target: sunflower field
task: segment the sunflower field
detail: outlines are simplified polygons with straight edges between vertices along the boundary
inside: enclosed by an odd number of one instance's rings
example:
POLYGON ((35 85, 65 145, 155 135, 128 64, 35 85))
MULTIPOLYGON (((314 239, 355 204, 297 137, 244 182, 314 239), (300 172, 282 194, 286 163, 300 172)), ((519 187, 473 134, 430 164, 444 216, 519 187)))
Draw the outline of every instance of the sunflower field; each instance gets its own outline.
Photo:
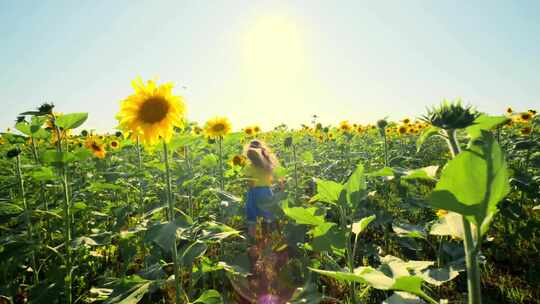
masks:
POLYGON ((109 304, 162 303, 473 303, 540 303, 540 118, 533 109, 507 110, 492 116, 457 101, 446 101, 415 117, 392 121, 382 119, 366 126, 347 121, 323 126, 315 116, 299 128, 280 125, 265 131, 259 125, 239 126, 221 116, 200 124, 189 120, 189 108, 182 97, 174 95, 172 84, 136 79, 132 84, 135 91, 118 105, 118 129, 102 135, 86 128, 87 113, 66 113, 49 103, 22 113, 0 138, 0 303, 105 303, 109 304), (265 142, 275 152, 280 164, 275 169, 274 196, 258 206, 276 216, 276 223, 258 222, 256 238, 248 238, 244 208, 247 186, 243 168, 250 162, 242 151, 253 138, 265 142))

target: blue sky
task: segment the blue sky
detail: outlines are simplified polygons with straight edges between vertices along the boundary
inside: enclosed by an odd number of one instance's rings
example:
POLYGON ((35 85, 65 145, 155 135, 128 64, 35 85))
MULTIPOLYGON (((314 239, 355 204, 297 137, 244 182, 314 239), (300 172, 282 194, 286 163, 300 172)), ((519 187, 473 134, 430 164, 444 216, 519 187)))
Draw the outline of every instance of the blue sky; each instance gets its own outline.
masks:
POLYGON ((233 0, 193 1, 4 1, 0 2, 0 130, 12 126, 17 114, 36 107, 44 101, 54 102, 60 112, 89 112, 90 116, 85 126, 103 131, 112 130, 116 124, 115 117, 120 101, 133 92, 129 82, 137 76, 147 79, 158 77, 160 81, 172 81, 177 85, 174 92, 185 97, 189 119, 201 122, 218 115, 230 117, 236 130, 248 124, 259 123, 266 129, 283 122, 295 127, 317 114, 324 123, 336 123, 346 119, 352 122, 367 123, 386 116, 395 119, 423 114, 426 107, 439 103, 442 99, 459 97, 487 113, 501 113, 508 104, 519 110, 540 107, 540 1, 237 1, 233 0))

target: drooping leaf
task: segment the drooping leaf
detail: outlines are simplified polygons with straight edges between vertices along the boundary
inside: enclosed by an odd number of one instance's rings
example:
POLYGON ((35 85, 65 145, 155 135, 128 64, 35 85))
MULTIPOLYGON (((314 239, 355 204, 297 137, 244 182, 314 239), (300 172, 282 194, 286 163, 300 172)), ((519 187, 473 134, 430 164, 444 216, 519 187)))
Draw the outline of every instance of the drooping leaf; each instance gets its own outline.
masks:
POLYGON ((144 296, 149 290, 150 286, 152 282, 144 279, 136 275, 133 275, 111 282, 104 287, 112 288, 113 290, 108 299, 103 304, 137 304, 144 296))
POLYGON ((423 130, 422 134, 418 137, 416 144, 417 152, 419 152, 420 151, 422 146, 426 140, 432 136, 440 134, 439 133, 440 129, 436 127, 432 126, 428 128, 423 130))
POLYGON ((376 217, 376 215, 370 215, 372 216, 365 217, 358 221, 352 224, 352 232, 356 235, 362 232, 376 217))
POLYGON ((213 304, 219 304, 223 303, 223 300, 221 295, 218 291, 214 290, 205 290, 194 302, 190 302, 194 304, 196 303, 213 304))

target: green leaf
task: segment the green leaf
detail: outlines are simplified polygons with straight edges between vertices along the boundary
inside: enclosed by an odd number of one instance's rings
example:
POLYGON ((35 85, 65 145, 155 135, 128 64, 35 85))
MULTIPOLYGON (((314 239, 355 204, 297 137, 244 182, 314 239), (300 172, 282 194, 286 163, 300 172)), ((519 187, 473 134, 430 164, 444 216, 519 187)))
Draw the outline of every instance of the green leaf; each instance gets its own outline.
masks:
POLYGON ((395 172, 393 168, 389 167, 385 167, 383 168, 373 172, 365 174, 368 176, 375 177, 387 177, 392 176, 392 178, 395 174, 395 172))
POLYGON ((190 302, 193 303, 216 304, 220 304, 224 302, 221 295, 218 291, 214 290, 206 290, 194 302, 190 302))
POLYGON ((422 271, 422 272, 419 276, 423 278, 423 280, 430 284, 437 286, 441 286, 444 283, 452 280, 458 276, 460 273, 451 266, 440 268, 430 268, 422 271))
POLYGON ((372 216, 365 217, 358 221, 352 224, 352 232, 356 235, 357 235, 363 231, 368 225, 370 223, 376 218, 376 215, 370 215, 372 216))
POLYGON ((274 176, 278 179, 285 177, 288 173, 288 170, 285 168, 281 166, 279 166, 274 169, 274 176))
POLYGON ((439 134, 439 128, 432 126, 429 128, 425 129, 422 133, 418 138, 416 144, 417 152, 419 152, 425 141, 430 137, 439 134))
POLYGON ((213 222, 207 222, 206 226, 203 229, 202 233, 201 240, 211 240, 215 241, 218 240, 222 240, 231 236, 236 235, 240 235, 241 232, 235 229, 224 224, 213 222))
POLYGON ((327 251, 331 252, 337 249, 344 249, 346 245, 346 236, 344 231, 338 229, 335 223, 324 223, 313 228, 309 233, 312 234, 313 238, 311 243, 313 250, 320 252, 323 251, 327 251))
POLYGON ((18 122, 17 124, 16 122, 15 128, 21 132, 22 133, 29 136, 30 135, 32 134, 30 124, 29 126, 28 122, 18 122))
POLYGON ((475 119, 474 123, 472 126, 465 128, 470 138, 474 138, 478 137, 482 135, 482 131, 486 131, 491 130, 506 123, 510 119, 504 116, 495 116, 481 115, 475 119))
POLYGON ((195 260, 196 259, 200 257, 205 253, 208 248, 206 244, 203 242, 199 241, 195 241, 188 246, 183 251, 179 252, 180 260, 181 265, 184 267, 191 268, 195 260))
POLYGON ((344 185, 343 189, 345 190, 347 203, 351 206, 359 202, 363 193, 365 192, 366 188, 366 183, 364 175, 364 168, 362 164, 358 164, 355 170, 344 185))
POLYGON ((464 237, 463 226, 462 221, 462 217, 460 214, 453 212, 449 212, 443 216, 436 221, 432 226, 430 232, 431 235, 447 236, 451 236, 455 238, 463 239, 464 237))
POLYGON ((322 270, 310 268, 309 269, 315 272, 343 281, 351 281, 368 284, 376 289, 404 291, 421 296, 425 295, 421 289, 423 279, 416 274, 421 274, 421 271, 434 264, 430 261, 410 261, 406 262, 396 257, 390 256, 386 256, 381 258, 382 265, 377 270, 370 267, 359 267, 355 269, 354 273, 347 272, 331 271, 322 270))
POLYGON ((313 153, 309 151, 304 151, 306 152, 303 152, 300 158, 301 158, 304 163, 309 164, 313 163, 314 162, 314 158, 313 153))
POLYGON ((318 269, 313 269, 315 268, 308 267, 311 271, 322 274, 329 277, 334 278, 334 279, 344 281, 351 282, 366 283, 366 282, 362 277, 357 274, 349 272, 335 271, 330 271, 318 269))
POLYGON ((318 210, 316 207, 302 208, 304 207, 294 207, 290 208, 286 207, 288 208, 283 208, 284 213, 290 218, 296 221, 297 224, 313 225, 317 226, 326 223, 323 215, 315 215, 318 210))
POLYGON ((439 166, 429 166, 423 168, 407 171, 406 170, 405 175, 406 176, 400 177, 405 180, 414 179, 435 180, 435 177, 439 166))
POLYGON ((394 294, 393 295, 382 302, 384 304, 425 304, 426 302, 422 300, 417 296, 409 293, 403 292, 394 292, 394 294))
POLYGON ((213 154, 208 154, 201 159, 200 164, 203 167, 209 169, 217 166, 218 165, 219 157, 213 154))
POLYGON ((55 175, 52 169, 48 167, 42 166, 41 166, 32 171, 31 175, 33 179, 34 179, 38 181, 46 181, 53 180, 55 179, 55 175))
POLYGON ((43 162, 55 165, 59 165, 66 164, 75 160, 75 156, 72 153, 68 152, 61 152, 54 150, 47 150, 42 153, 40 158, 43 162))
POLYGON ((423 227, 414 225, 406 224, 395 224, 391 226, 393 230, 398 236, 403 237, 418 238, 425 239, 426 237, 426 233, 423 227))
POLYGON ((0 218, 3 217, 9 217, 17 215, 22 213, 24 210, 23 208, 15 204, 11 203, 1 202, 0 205, 0 218))
POLYGON ((333 181, 328 180, 316 179, 317 191, 318 191, 316 195, 312 197, 311 201, 317 201, 335 204, 339 201, 340 194, 343 189, 343 185, 333 181))
POLYGON ((69 113, 71 114, 67 114, 57 117, 55 123, 57 126, 63 129, 74 129, 80 126, 86 121, 88 117, 88 113, 69 113))
POLYGON ((108 300, 103 303, 105 304, 137 304, 144 296, 149 290, 150 286, 152 282, 144 279, 136 275, 132 275, 122 279, 118 279, 111 284, 103 287, 113 287, 113 291, 108 300))
POLYGON ((147 232, 144 238, 144 242, 152 242, 156 244, 162 248, 166 252, 171 252, 172 248, 177 236, 177 231, 178 227, 174 223, 168 222, 169 223, 158 224, 151 227, 147 232))
POLYGON ((482 130, 482 136, 472 141, 469 148, 460 153, 446 165, 442 172, 440 180, 428 200, 431 205, 437 208, 449 210, 463 215, 472 223, 480 226, 482 235, 486 232, 491 219, 498 210, 497 203, 505 197, 509 191, 508 174, 504 157, 499 145, 488 132, 482 130))

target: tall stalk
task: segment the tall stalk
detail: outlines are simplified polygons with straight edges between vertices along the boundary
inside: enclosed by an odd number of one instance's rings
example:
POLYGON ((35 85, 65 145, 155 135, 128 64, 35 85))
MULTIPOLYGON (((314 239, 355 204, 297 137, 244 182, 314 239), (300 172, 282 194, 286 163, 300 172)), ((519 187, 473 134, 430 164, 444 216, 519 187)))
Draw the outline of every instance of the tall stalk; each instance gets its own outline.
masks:
MULTIPOLYGON (((16 171, 18 179, 19 188, 24 210, 25 210, 25 222, 27 229, 27 234, 28 240, 33 241, 32 224, 30 218, 30 210, 27 203, 23 177, 21 169, 20 152, 16 157, 16 171)), ((39 281, 38 276, 38 272, 35 256, 35 252, 32 252, 31 259, 32 266, 33 270, 33 284, 36 285, 39 281)))
POLYGON ((388 152, 387 141, 385 129, 383 129, 382 135, 384 143, 384 163, 385 167, 388 166, 388 152))
POLYGON ((298 170, 297 159, 296 146, 294 143, 292 146, 293 157, 294 167, 294 180, 295 190, 294 192, 295 204, 298 200, 298 170))
MULTIPOLYGON (((164 157, 166 170, 167 198, 169 214, 169 222, 175 225, 175 217, 174 204, 172 194, 171 176, 170 171, 168 147, 164 141, 163 143, 164 153, 164 157)), ((174 235, 172 242, 172 246, 173 264, 175 279, 175 303, 180 304, 180 278, 178 258, 177 250, 176 237, 176 232, 174 235)))
POLYGON ((142 211, 143 212, 144 212, 144 208, 143 203, 144 200, 143 189, 142 166, 142 161, 141 150, 140 139, 137 135, 136 140, 137 157, 138 171, 138 178, 139 198, 139 204, 142 211))
MULTIPOLYGON (((65 283, 65 288, 66 304, 72 304, 72 268, 71 245, 71 224, 70 201, 69 188, 67 176, 67 171, 64 163, 61 161, 60 168, 60 172, 62 179, 62 183, 64 202, 63 206, 64 220, 64 245, 66 252, 65 263, 66 271, 66 275, 64 279, 65 283)), ((59 154, 63 154, 61 131, 59 127, 55 125, 55 130, 57 137, 57 151, 59 154)))
POLYGON ((220 136, 218 139, 219 165, 219 175, 220 181, 219 179, 220 185, 219 183, 220 189, 220 190, 224 190, 224 185, 223 166, 223 153, 222 148, 223 150, 222 144, 223 138, 220 136))
MULTIPOLYGON (((480 270, 478 260, 478 250, 474 243, 471 223, 466 218, 462 216, 462 221, 464 236, 464 245, 466 260, 468 291, 468 304, 481 304, 481 289, 480 270)), ((447 142, 453 159, 461 152, 456 136, 456 130, 451 129, 445 130, 447 142)), ((480 244, 480 238, 476 241, 480 244)))

